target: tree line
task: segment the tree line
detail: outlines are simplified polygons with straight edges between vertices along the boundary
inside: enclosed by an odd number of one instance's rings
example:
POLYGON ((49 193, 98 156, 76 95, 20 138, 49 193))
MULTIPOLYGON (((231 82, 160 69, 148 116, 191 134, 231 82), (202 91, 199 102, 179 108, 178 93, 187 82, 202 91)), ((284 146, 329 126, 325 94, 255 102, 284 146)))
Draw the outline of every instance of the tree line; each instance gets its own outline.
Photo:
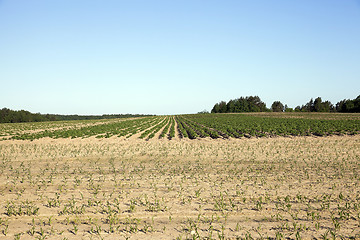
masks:
POLYGON ((258 96, 250 96, 248 97, 241 97, 237 99, 231 100, 227 102, 223 101, 216 103, 211 111, 211 113, 225 113, 244 112, 261 112, 268 111, 270 110, 266 108, 266 104, 263 102, 261 100, 258 96))
POLYGON ((136 114, 104 114, 102 115, 53 115, 57 121, 61 121, 78 120, 89 120, 106 119, 125 118, 141 117, 148 116, 153 116, 155 115, 136 114))
POLYGON ((6 108, 2 108, 4 109, 0 109, 0 123, 9 123, 32 122, 55 121, 81 120, 90 120, 103 119, 124 118, 149 116, 151 115, 133 114, 110 114, 112 115, 107 114, 101 115, 70 115, 48 114, 32 113, 28 111, 22 110, 13 110, 6 108))
POLYGON ((291 108, 279 101, 274 101, 270 108, 267 108, 265 103, 257 96, 239 97, 241 98, 229 100, 228 102, 222 101, 214 105, 210 113, 226 113, 249 112, 271 112, 269 111, 278 112, 330 112, 353 113, 360 113, 360 94, 357 98, 353 99, 345 99, 340 101, 334 105, 329 101, 323 101, 320 96, 314 99, 316 100, 310 99, 311 100, 304 105, 295 107, 295 109, 291 108))

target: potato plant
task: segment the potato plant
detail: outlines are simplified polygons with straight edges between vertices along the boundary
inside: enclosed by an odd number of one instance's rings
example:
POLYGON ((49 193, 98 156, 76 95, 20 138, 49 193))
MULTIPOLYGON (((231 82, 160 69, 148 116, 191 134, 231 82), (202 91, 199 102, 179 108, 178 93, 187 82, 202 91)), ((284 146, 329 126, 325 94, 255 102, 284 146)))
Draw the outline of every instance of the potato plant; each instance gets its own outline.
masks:
POLYGON ((59 138, 85 138, 94 137, 98 138, 123 137, 129 138, 140 133, 140 138, 148 140, 157 135, 162 139, 166 135, 169 140, 173 139, 176 135, 181 138, 187 138, 191 139, 211 137, 212 138, 240 138, 288 136, 318 136, 341 135, 355 135, 360 133, 360 119, 359 114, 308 114, 286 113, 281 114, 259 113, 253 114, 201 114, 170 116, 157 116, 132 119, 92 120, 84 121, 69 121, 59 122, 37 123, 0 124, 0 140, 12 139, 19 140, 34 140, 48 137, 56 139, 59 138), (175 130, 175 121, 177 128, 175 130))

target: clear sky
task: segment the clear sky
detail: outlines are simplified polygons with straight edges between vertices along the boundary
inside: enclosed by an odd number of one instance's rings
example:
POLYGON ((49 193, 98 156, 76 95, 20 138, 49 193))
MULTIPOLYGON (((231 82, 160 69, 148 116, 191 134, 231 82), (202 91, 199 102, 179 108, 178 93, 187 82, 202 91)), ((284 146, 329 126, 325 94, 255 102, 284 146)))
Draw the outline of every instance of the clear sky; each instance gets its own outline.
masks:
POLYGON ((65 114, 98 114, 123 113, 168 114, 195 113, 205 109, 210 111, 214 104, 222 100, 228 101, 242 96, 257 95, 270 107, 273 101, 279 100, 290 107, 301 105, 318 96, 335 104, 342 99, 353 99, 360 95, 360 0, 173 0, 0 0, 0 108, 5 107, 16 110, 24 109, 33 112, 65 114))

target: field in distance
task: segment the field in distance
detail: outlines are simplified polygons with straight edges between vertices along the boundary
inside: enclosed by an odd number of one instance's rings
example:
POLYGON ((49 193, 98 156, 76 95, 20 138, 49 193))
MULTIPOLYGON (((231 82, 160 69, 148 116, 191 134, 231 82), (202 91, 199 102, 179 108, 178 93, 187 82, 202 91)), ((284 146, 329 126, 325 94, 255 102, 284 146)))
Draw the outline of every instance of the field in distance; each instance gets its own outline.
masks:
POLYGON ((145 117, 146 118, 7 124, 0 124, 0 183, 0 239, 259 239, 263 238, 278 239, 360 239, 360 153, 359 114, 315 114, 293 113, 289 114, 261 113, 253 114, 213 114, 145 117))
POLYGON ((55 138, 85 138, 93 136, 97 138, 108 138, 114 136, 128 138, 139 138, 147 140, 154 138, 164 138, 170 140, 176 138, 188 138, 192 139, 209 137, 214 139, 217 138, 267 137, 282 136, 305 136, 354 135, 360 133, 360 114, 312 113, 252 113, 250 114, 201 114, 170 116, 158 116, 130 119, 93 120, 52 122, 30 123, 0 124, 0 139, 34 140, 46 137, 55 138))

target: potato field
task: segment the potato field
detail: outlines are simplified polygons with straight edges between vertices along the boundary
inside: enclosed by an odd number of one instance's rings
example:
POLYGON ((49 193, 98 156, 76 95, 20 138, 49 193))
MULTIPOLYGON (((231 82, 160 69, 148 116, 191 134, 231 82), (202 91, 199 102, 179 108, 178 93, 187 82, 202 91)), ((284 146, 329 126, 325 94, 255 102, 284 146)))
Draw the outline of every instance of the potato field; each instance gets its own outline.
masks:
POLYGON ((156 116, 127 119, 121 119, 0 124, 0 239, 360 239, 360 114, 280 113, 253 113, 249 114, 202 114, 167 116, 156 116))
POLYGON ((318 136, 341 135, 354 135, 360 132, 360 114, 323 114, 303 113, 299 114, 295 113, 290 114, 286 113, 281 114, 275 113, 261 114, 202 114, 171 116, 156 116, 124 120, 123 119, 53 122, 32 123, 0 124, 0 140, 8 139, 25 140, 32 140, 46 137, 55 138, 85 138, 94 136, 97 138, 107 138, 115 136, 129 138, 141 133, 137 138, 148 140, 157 136, 157 138, 166 138, 170 140, 175 137, 192 139, 209 137, 213 139, 220 138, 237 138, 289 136, 318 136))

